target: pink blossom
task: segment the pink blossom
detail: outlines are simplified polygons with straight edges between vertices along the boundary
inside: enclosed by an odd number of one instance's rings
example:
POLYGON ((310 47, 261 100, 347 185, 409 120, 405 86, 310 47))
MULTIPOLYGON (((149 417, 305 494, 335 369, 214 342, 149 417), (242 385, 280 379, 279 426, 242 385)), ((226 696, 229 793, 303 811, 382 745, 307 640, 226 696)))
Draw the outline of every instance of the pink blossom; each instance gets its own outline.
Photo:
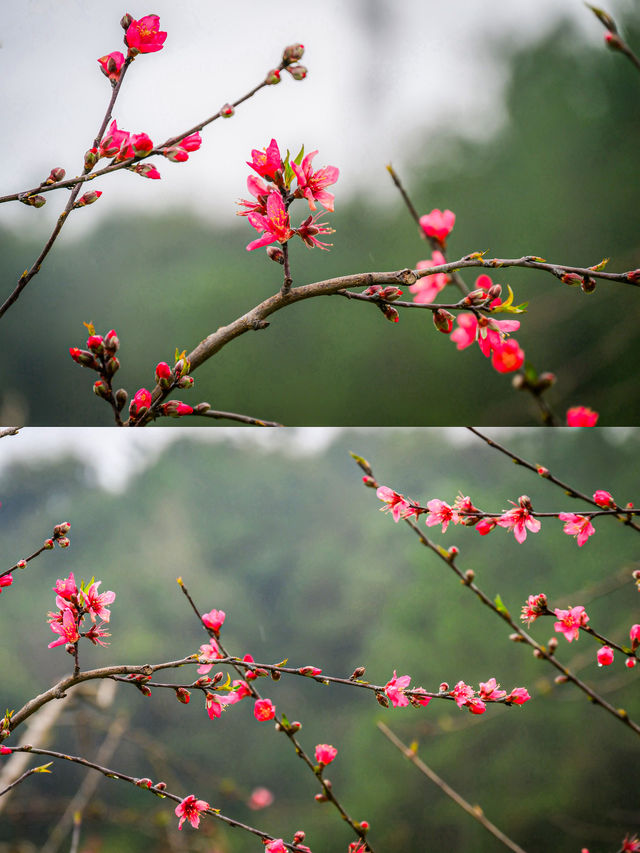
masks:
POLYGON ((255 212, 248 214, 248 221, 256 230, 264 232, 262 236, 248 244, 246 248, 250 251, 277 241, 283 244, 293 237, 294 232, 291 228, 288 214, 280 193, 275 192, 270 194, 267 200, 267 217, 255 212))
POLYGON ((258 787, 253 790, 247 803, 248 807, 253 810, 259 810, 270 806, 274 800, 274 795, 270 790, 264 787, 258 787))
POLYGON ((145 133, 140 133, 130 135, 129 145, 126 149, 123 157, 122 152, 119 156, 120 159, 125 159, 132 156, 139 157, 147 155, 153 148, 153 143, 149 136, 145 133))
POLYGON ((300 237, 308 248, 312 248, 317 247, 323 250, 327 250, 334 244, 324 242, 317 239, 317 235, 331 234, 335 232, 327 223, 318 221, 320 214, 313 216, 310 215, 297 229, 294 229, 295 233, 300 237))
POLYGON ((255 203, 249 200, 241 200, 237 203, 246 210, 238 211, 237 215, 246 216, 251 212, 259 213, 264 216, 267 212, 266 207, 266 202, 270 192, 278 192, 276 188, 272 185, 268 185, 263 181, 251 174, 247 179, 247 187, 250 193, 256 199, 255 203))
POLYGON ((306 198, 312 211, 316 210, 316 200, 329 212, 334 212, 334 195, 326 191, 325 187, 335 183, 339 176, 339 169, 333 166, 328 166, 314 172, 310 162, 319 151, 314 151, 304 157, 300 165, 293 162, 289 163, 298 181, 298 189, 296 193, 306 198))
POLYGON ((407 675, 398 678, 394 669, 393 677, 385 686, 384 691, 394 707, 404 707, 408 705, 409 701, 408 697, 404 694, 404 690, 410 685, 411 676, 407 675))
POLYGON ((182 825, 187 819, 194 829, 199 827, 201 813, 207 811, 210 807, 206 801, 196 799, 195 795, 188 795, 175 809, 175 813, 180 819, 178 828, 182 830, 182 825))
POLYGON ((534 533, 540 531, 541 523, 531 515, 531 507, 529 498, 522 495, 519 499, 519 506, 514 506, 514 509, 507 511, 497 519, 497 524, 514 532, 515 540, 521 544, 525 541, 527 534, 526 529, 534 533))
POLYGON ((104 630, 105 623, 100 623, 100 625, 94 624, 91 626, 90 630, 82 635, 91 641, 95 645, 106 646, 110 644, 103 641, 103 638, 111 636, 111 634, 104 630))
POLYGON ((129 144, 130 133, 126 131, 118 129, 116 120, 112 120, 107 133, 100 142, 98 153, 98 157, 112 157, 118 154, 121 149, 129 144))
POLYGON ((636 658, 632 657, 628 657, 626 661, 625 662, 625 666, 630 669, 635 667, 638 661, 636 658))
POLYGON ((79 598, 83 606, 88 612, 93 622, 96 622, 96 616, 102 619, 107 623, 110 619, 110 612, 106 606, 115 600, 116 595, 113 591, 109 591, 98 594, 98 587, 102 581, 92 583, 85 591, 80 593, 79 598))
POLYGON ((187 152, 179 146, 170 146, 161 150, 163 156, 172 162, 184 162, 188 160, 189 156, 187 152))
POLYGON ((386 486, 380 486, 377 490, 376 495, 378 499, 384 502, 388 506, 381 508, 384 511, 390 511, 394 520, 397 523, 402 518, 408 517, 411 513, 411 506, 408 500, 403 496, 386 486))
POLYGON ((588 538, 595 533, 595 529, 591 523, 589 518, 587 517, 572 513, 559 513, 558 517, 561 521, 565 522, 563 532, 569 535, 577 537, 577 543, 579 547, 585 544, 588 538))
POLYGON ((613 662, 614 658, 614 653, 612 648, 606 645, 600 648, 597 653, 597 658, 598 666, 608 666, 613 662))
POLYGON ((167 33, 159 30, 159 16, 151 14, 143 17, 138 20, 133 20, 126 31, 125 38, 125 42, 129 48, 130 55, 134 56, 140 53, 149 53, 161 50, 167 37, 167 33))
POLYGON ((308 666, 299 667, 298 672, 302 675, 309 677, 314 677, 319 675, 322 673, 322 669, 310 665, 308 666))
POLYGON ((450 339, 455 342, 458 350, 461 350, 471 345, 477 340, 478 330, 478 321, 474 314, 468 313, 459 313, 456 319, 458 326, 450 335, 450 339))
POLYGON ((496 701, 506 696, 506 691, 499 689, 500 685, 497 684, 496 679, 492 677, 485 683, 480 683, 480 698, 484 700, 489 700, 496 701))
POLYGON ((461 708, 469 703, 469 701, 475 696, 475 690, 462 681, 459 681, 453 689, 449 693, 449 695, 453 696, 455 701, 459 708, 461 708))
POLYGON ((211 669, 215 660, 224 657, 214 639, 210 639, 209 643, 201 645, 199 650, 200 652, 199 659, 202 664, 198 669, 197 672, 201 675, 208 673, 211 669))
POLYGON ((198 131, 176 142, 176 145, 188 152, 193 152, 198 150, 201 146, 202 140, 201 135, 198 131))
POLYGON ((284 167, 276 139, 272 139, 269 145, 265 151, 260 151, 255 149, 251 151, 252 158, 251 162, 247 161, 247 164, 262 177, 275 180, 277 171, 281 173, 284 167))
POLYGON ((74 645, 80 638, 77 628, 76 618, 72 610, 68 609, 64 609, 61 621, 54 621, 50 622, 50 626, 53 631, 60 635, 58 639, 48 644, 48 648, 52 648, 61 645, 70 643, 74 645))
POLYGON ((604 490, 596 490, 593 495, 593 499, 595 503, 599 506, 603 508, 615 508, 616 504, 612 496, 608 491, 604 490))
POLYGON ((179 417, 193 414, 193 407, 181 401, 175 400, 171 400, 160 405, 160 410, 164 415, 172 417, 179 417))
POLYGON ((2 588, 10 586, 13 582, 13 578, 11 573, 4 575, 0 577, 0 593, 2 592, 2 588))
POLYGON ((120 73, 125 61, 124 55, 120 51, 115 51, 98 59, 102 71, 108 78, 114 82, 118 81, 120 77, 120 73))
POLYGON ((638 853, 640 850, 640 840, 637 835, 632 836, 626 835, 622 842, 622 853, 638 853))
POLYGON ((315 748, 315 756, 316 760, 319 764, 326 765, 330 764, 336 756, 338 751, 337 748, 327 744, 318 744, 315 748))
POLYGON ((269 721, 275 717, 275 707, 270 699, 259 699, 255 701, 254 710, 254 716, 259 721, 269 721))
POLYGON ((485 702, 481 698, 474 697, 468 701, 465 705, 471 713, 476 714, 481 714, 485 712, 486 708, 485 702))
POLYGON ((427 504, 429 511, 426 520, 426 526, 433 526, 442 523, 442 532, 445 533, 450 522, 458 524, 460 520, 458 513, 450 506, 445 502, 438 499, 432 499, 427 504))
POLYGON ((492 518, 482 518, 475 526, 475 530, 481 534, 479 535, 487 535, 494 529, 497 524, 496 519, 492 518))
POLYGON ((152 397, 151 392, 144 388, 140 388, 135 394, 129 406, 129 413, 130 417, 134 418, 148 409, 152 403, 152 397))
MULTIPOLYGON (((492 347, 492 365, 495 370, 501 373, 507 373, 519 370, 524 362, 524 352, 515 339, 511 338, 506 340, 500 345, 492 347)), ((500 321, 503 322, 517 322, 515 321, 500 321)))
POLYGON ((521 620, 526 622, 528 626, 546 611, 547 599, 545 593, 534 595, 529 595, 527 602, 522 608, 521 620))
POLYGON ((583 606, 576 607, 570 607, 566 610, 556 609, 553 611, 560 621, 554 622, 554 631, 563 633, 569 642, 579 639, 579 629, 590 620, 583 606))
POLYGON ((208 716, 212 720, 221 716, 223 709, 223 702, 219 701, 223 698, 207 691, 205 697, 205 705, 208 716))
POLYGON ((410 699, 411 704, 416 705, 423 706, 427 706, 431 701, 431 697, 426 695, 426 691, 421 687, 417 687, 412 692, 413 694, 410 699))
POLYGON ((265 849, 266 853, 289 853, 282 839, 274 839, 265 845, 265 849))
MULTIPOLYGON (((409 286, 410 292, 415 293, 414 302, 419 304, 432 303, 438 294, 447 284, 449 280, 449 276, 445 273, 435 273, 421 278, 414 284, 409 286)), ((442 252, 434 251, 430 260, 420 260, 415 267, 419 270, 441 265, 447 262, 442 252)))
POLYGON ((640 644, 640 624, 634 624, 630 630, 630 638, 633 644, 640 644))
POLYGON ((202 621, 205 626, 217 633, 220 629, 225 620, 226 614, 224 611, 214 609, 209 612, 202 615, 202 621))
POLYGON ((421 216, 419 222, 426 236, 430 237, 438 241, 442 245, 444 245, 447 237, 454 227, 456 217, 454 213, 447 209, 444 212, 438 209, 434 209, 428 214, 421 216))
POLYGON ((566 418, 567 426, 574 427, 592 427, 596 425, 599 415, 598 413, 591 409, 583 406, 578 406, 567 409, 566 418))
POLYGON ((506 697, 506 701, 510 704, 522 705, 531 698, 526 688, 522 687, 517 687, 512 690, 510 694, 506 697))

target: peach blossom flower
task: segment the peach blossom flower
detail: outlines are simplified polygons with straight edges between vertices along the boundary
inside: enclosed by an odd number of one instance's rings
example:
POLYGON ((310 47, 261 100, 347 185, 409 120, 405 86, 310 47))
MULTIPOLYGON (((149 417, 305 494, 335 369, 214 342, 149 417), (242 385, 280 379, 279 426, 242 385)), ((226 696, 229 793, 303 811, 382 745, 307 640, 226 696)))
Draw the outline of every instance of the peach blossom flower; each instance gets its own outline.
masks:
POLYGON ((132 20, 130 25, 126 31, 125 38, 125 42, 129 48, 130 55, 134 56, 140 53, 149 53, 161 50, 167 37, 167 33, 159 30, 159 16, 152 14, 143 17, 138 20, 132 20))
POLYGON ((404 707, 408 705, 409 701, 408 697, 404 694, 404 690, 410 685, 411 676, 407 675, 398 678, 394 669, 393 677, 385 686, 384 691, 394 707, 404 707))
POLYGON ((578 546, 584 545, 588 538, 595 533, 595 529, 591 523, 590 518, 573 513, 559 513, 558 517, 561 521, 565 522, 563 530, 566 534, 576 537, 578 546))
POLYGON ((254 716, 259 721, 269 721, 275 717, 275 707, 270 699, 260 699, 255 701, 254 710, 254 716))
POLYGON ((598 413, 591 409, 583 406, 576 406, 567 410, 566 416, 567 426, 574 427, 592 427, 596 425, 599 415, 598 413))
POLYGON ((565 635, 568 642, 579 639, 579 629, 590 620, 583 606, 576 607, 570 607, 565 610, 557 609, 553 610, 559 621, 554 623, 554 630, 565 635))
POLYGON ((614 653, 612 648, 606 645, 598 650, 597 654, 597 658, 598 666, 606 666, 610 665, 613 661, 614 657, 614 653))
POLYGON ((529 499, 525 496, 519 497, 519 506, 514 506, 514 509, 507 511, 497 519, 497 524, 514 532, 515 540, 522 545, 527 536, 527 529, 534 533, 539 531, 541 527, 541 523, 531 515, 531 507, 529 499))
POLYGON ((306 198, 312 211, 316 210, 316 200, 329 212, 334 212, 334 195, 326 191, 325 187, 335 183, 339 176, 339 169, 331 165, 314 172, 311 165, 312 160, 318 152, 317 150, 305 156, 300 165, 293 162, 289 163, 298 181, 298 189, 295 195, 299 193, 306 198))
POLYGON ((198 828, 200 821, 200 817, 201 813, 207 811, 210 807, 206 801, 196 799, 195 795, 189 795, 175 808, 175 813, 180 819, 178 829, 182 830, 182 825, 187 819, 193 828, 198 828))
POLYGON ((337 748, 327 744, 318 744, 315 748, 315 756, 318 763, 326 766, 332 762, 336 756, 338 751, 337 748))
POLYGON ((447 209, 444 212, 438 209, 434 209, 428 214, 421 216, 419 222, 424 232, 427 236, 436 240, 442 245, 444 245, 447 237, 454 227, 456 217, 454 213, 447 209))
POLYGON ((274 800, 274 795, 270 790, 264 787, 258 787, 253 790, 247 803, 248 807, 253 810, 258 810, 266 808, 272 804, 274 800))

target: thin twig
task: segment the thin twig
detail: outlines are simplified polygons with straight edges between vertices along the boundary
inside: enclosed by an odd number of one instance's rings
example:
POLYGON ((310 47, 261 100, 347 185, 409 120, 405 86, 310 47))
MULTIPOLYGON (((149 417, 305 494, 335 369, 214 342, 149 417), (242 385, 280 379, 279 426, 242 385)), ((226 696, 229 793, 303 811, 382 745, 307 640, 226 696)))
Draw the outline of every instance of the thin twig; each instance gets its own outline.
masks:
POLYGON ((522 848, 508 837, 494 824, 486 818, 480 806, 472 806, 419 758, 413 749, 406 746, 383 722, 378 722, 377 727, 394 746, 426 776, 459 806, 476 820, 488 831, 508 848, 516 853, 527 853, 522 848))

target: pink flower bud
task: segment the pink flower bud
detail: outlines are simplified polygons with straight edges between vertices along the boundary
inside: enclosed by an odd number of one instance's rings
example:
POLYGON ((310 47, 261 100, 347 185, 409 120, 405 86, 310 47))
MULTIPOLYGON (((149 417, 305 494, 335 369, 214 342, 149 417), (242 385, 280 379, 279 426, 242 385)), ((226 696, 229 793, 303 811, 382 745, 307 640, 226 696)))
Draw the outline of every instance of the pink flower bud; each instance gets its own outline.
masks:
POLYGON ((166 362, 161 362, 156 366, 155 373, 155 378, 157 383, 164 388, 169 387, 172 379, 172 372, 170 367, 166 362))
POLYGON ((177 417, 193 414, 193 408, 190 406, 180 401, 172 400, 161 405, 160 408, 161 412, 166 416, 177 417))
POLYGON ((86 192, 73 206, 77 208, 86 206, 92 204, 97 201, 100 196, 102 195, 102 191, 94 190, 86 192))
POLYGON ((337 754, 338 750, 333 746, 326 744, 318 744, 315 748, 315 756, 318 763, 322 765, 327 765, 333 761, 337 754))
POLYGON ((396 308, 390 305, 382 304, 381 303, 380 307, 385 317, 391 322, 399 322, 399 314, 396 308))
POLYGON ((21 195, 19 199, 23 204, 37 208, 43 207, 46 202, 46 198, 41 195, 21 195))
POLYGON ((56 167, 51 170, 50 174, 45 183, 50 184, 58 182, 63 180, 66 174, 65 168, 60 167, 56 167))
POLYGON ((187 689, 183 687, 178 687, 180 688, 176 688, 176 697, 178 701, 184 704, 188 704, 190 700, 190 693, 187 689))
POLYGON ((303 80, 307 75, 308 71, 306 67, 299 64, 286 66, 286 69, 291 75, 294 80, 303 80))
POLYGON ((420 225, 427 237, 431 237, 442 245, 444 245, 448 236, 454 227, 456 217, 452 211, 448 210, 442 211, 438 209, 434 209, 430 213, 420 217, 420 225))
POLYGON ((232 105, 228 103, 225 103, 220 110, 221 117, 228 118, 233 116, 235 111, 232 105))
POLYGON ((281 82, 280 73, 279 69, 271 69, 267 74, 264 82, 268 85, 273 85, 277 84, 281 82))
POLYGON ((604 40, 607 47, 612 50, 617 51, 624 52, 624 44, 620 37, 615 33, 610 31, 606 31, 604 35, 604 40))
POLYGON ((187 152, 183 149, 178 146, 173 146, 171 147, 162 149, 162 154, 168 159, 173 162, 183 162, 187 161, 189 156, 187 152))
POLYGON ((161 174, 156 167, 149 163, 139 163, 128 167, 133 171, 146 178, 153 179, 161 179, 161 174))
POLYGON ((108 399, 110 394, 109 386, 107 384, 103 379, 100 379, 95 382, 93 386, 93 390, 96 395, 105 399, 108 399))
POLYGON ((66 548, 70 546, 70 541, 67 537, 61 536, 63 537, 60 537, 56 540, 60 548, 66 548))
POLYGON ((274 800, 274 795, 269 789, 262 787, 258 787, 253 790, 247 804, 251 810, 257 810, 265 808, 271 805, 274 800))
POLYGON ((382 289, 379 295, 384 299, 388 301, 393 301, 397 299, 402 295, 403 291, 397 287, 393 286, 389 286, 382 289))
POLYGON ((616 506, 615 502, 612 496, 608 491, 604 490, 596 490, 593 495, 593 499, 595 503, 599 506, 603 508, 610 508, 614 509, 616 506))
POLYGON ((133 17, 128 13, 127 13, 121 18, 120 23, 121 27, 126 31, 129 27, 133 21, 133 17))
POLYGON ((599 415, 598 413, 591 409, 583 406, 576 406, 567 410, 566 417, 567 426, 574 427, 592 427, 596 425, 599 415))
POLYGON ((92 369, 99 370, 100 366, 92 353, 75 347, 70 347, 69 352, 73 360, 77 363, 81 365, 92 369))
POLYGON ((598 650, 597 654, 597 658, 598 666, 606 666, 610 665, 613 661, 614 657, 614 653, 612 648, 605 645, 598 650))
POLYGON ((444 309, 438 309, 433 312, 433 321, 436 329, 443 333, 448 334, 452 331, 454 319, 453 315, 448 311, 444 309))
POLYGON ((632 271, 627 272, 626 275, 627 280, 631 282, 636 283, 640 281, 640 268, 632 271))
POLYGON ((634 624, 630 630, 630 638, 632 642, 632 649, 635 650, 640 646, 640 624, 634 624))
POLYGON ((65 535, 69 532, 71 525, 67 522, 63 522, 58 524, 54 528, 54 535, 58 536, 59 535, 65 535))
POLYGON ((134 418, 146 412, 151 405, 152 401, 152 395, 147 389, 141 388, 136 393, 129 407, 129 415, 134 418))
POLYGON ((87 348, 94 353, 98 354, 103 351, 103 338, 101 335, 97 335, 93 334, 95 335, 90 335, 87 341, 87 348))
POLYGON ((484 536, 490 533, 496 526, 497 520, 493 518, 482 518, 475 526, 475 530, 484 536))
POLYGON ((298 669, 298 671, 301 675, 309 677, 313 677, 321 674, 322 670, 316 667, 312 666, 305 666, 298 669))
POLYGON ((592 293, 596 290, 597 284, 596 280, 590 277, 585 276, 580 286, 582 291, 585 293, 592 293))
POLYGON ((142 157, 147 155, 153 148, 153 143, 149 136, 145 133, 141 133, 137 134, 132 134, 130 138, 130 143, 133 153, 137 157, 142 157))
POLYGON ((304 46, 301 44, 293 44, 288 46, 284 49, 282 58, 285 63, 295 62, 301 59, 304 53, 304 46))
POLYGON ((43 546, 46 550, 50 550, 54 548, 54 543, 53 539, 49 538, 50 539, 45 540, 43 546))
POLYGON ((226 617, 226 613, 223 611, 214 609, 209 612, 202 615, 202 621, 205 626, 217 633, 218 633, 226 617))
POLYGON ((538 474, 542 477, 545 478, 549 478, 550 474, 549 470, 545 467, 540 465, 536 465, 536 469, 538 474))
POLYGON ((628 657, 625 662, 625 666, 630 669, 631 669, 635 667, 637 663, 637 659, 636 658, 628 657))
POLYGON ((266 250, 267 255, 271 260, 284 265, 284 254, 282 250, 278 247, 272 246, 268 246, 266 250))
POLYGON ((17 561, 16 566, 17 569, 25 569, 27 565, 27 561, 25 559, 21 559, 17 561))
POLYGON ((119 80, 121 71, 125 61, 124 55, 120 51, 116 51, 102 57, 97 60, 100 65, 102 73, 106 75, 114 85, 119 80))
POLYGON ((202 141, 201 136, 199 132, 195 132, 179 141, 177 145, 184 150, 188 152, 192 152, 197 150, 200 148, 202 141))
POLYGON ((194 383, 194 378, 191 376, 182 376, 178 381, 177 386, 182 389, 189 389, 193 387, 194 383))
POLYGON ((97 162, 99 158, 98 155, 98 150, 95 148, 91 148, 85 153, 84 160, 84 167, 86 171, 90 171, 97 162))
POLYGON ((151 779, 146 778, 135 779, 134 784, 137 786, 143 788, 151 788, 153 783, 151 779))

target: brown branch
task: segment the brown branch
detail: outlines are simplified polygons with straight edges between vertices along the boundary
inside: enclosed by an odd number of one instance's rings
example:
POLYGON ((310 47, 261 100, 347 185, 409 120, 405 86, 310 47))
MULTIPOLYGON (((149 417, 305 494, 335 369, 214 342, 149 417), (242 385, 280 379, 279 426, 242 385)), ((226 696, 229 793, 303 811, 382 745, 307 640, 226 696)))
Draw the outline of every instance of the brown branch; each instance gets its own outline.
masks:
POLYGON ((0 438, 2 438, 13 435, 17 435, 19 431, 20 427, 2 427, 0 430, 0 438))
POLYGON ((378 722, 377 727, 394 746, 426 776, 459 806, 476 820, 488 831, 508 848, 516 853, 526 853, 522 848, 508 837, 502 831, 486 818, 480 806, 472 806, 419 758, 414 750, 406 746, 383 722, 378 722))

